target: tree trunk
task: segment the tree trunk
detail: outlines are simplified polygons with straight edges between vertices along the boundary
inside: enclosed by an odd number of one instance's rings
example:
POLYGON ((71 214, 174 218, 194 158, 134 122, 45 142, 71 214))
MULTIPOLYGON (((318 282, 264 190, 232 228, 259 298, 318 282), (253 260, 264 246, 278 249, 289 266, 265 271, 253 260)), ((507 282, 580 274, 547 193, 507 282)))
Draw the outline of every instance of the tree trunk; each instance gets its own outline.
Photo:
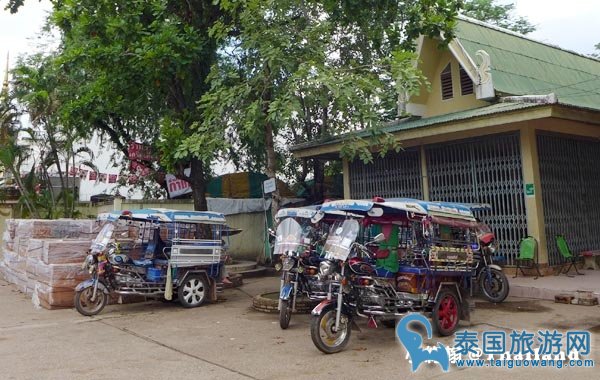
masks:
MULTIPOLYGON (((270 69, 267 62, 265 65, 265 89, 262 95, 262 110, 265 120, 265 148, 267 159, 266 173, 268 177, 276 180, 276 176, 277 166, 275 149, 274 144, 274 130, 273 125, 269 119, 269 109, 272 99, 272 84, 270 81, 270 69)), ((281 199, 278 191, 277 184, 275 190, 271 195, 272 202, 271 207, 272 218, 273 222, 279 209, 281 199)))
MULTIPOLYGON (((189 180, 192 188, 192 192, 195 211, 208 211, 206 195, 206 178, 204 164, 199 158, 191 158, 191 168, 189 180)), ((210 239, 214 238, 212 235, 210 226, 207 224, 200 224, 200 229, 196 231, 196 238, 201 239, 210 239)))
MULTIPOLYGON (((274 145, 273 127, 271 123, 267 121, 265 125, 265 146, 267 158, 267 162, 266 173, 268 177, 276 179, 276 172, 277 168, 276 155, 274 145)), ((279 190, 276 185, 276 190, 271 194, 272 200, 271 210, 273 219, 274 220, 277 213, 280 207, 281 198, 279 194, 279 190)))
POLYGON ((313 202, 322 202, 324 199, 324 182, 325 178, 324 165, 325 164, 322 160, 314 159, 313 164, 314 180, 314 184, 312 193, 313 197, 313 202))
POLYGON ((206 179, 204 165, 202 161, 196 158, 191 158, 191 170, 190 174, 189 181, 192 187, 192 192, 194 204, 194 210, 199 211, 207 211, 206 186, 206 179))

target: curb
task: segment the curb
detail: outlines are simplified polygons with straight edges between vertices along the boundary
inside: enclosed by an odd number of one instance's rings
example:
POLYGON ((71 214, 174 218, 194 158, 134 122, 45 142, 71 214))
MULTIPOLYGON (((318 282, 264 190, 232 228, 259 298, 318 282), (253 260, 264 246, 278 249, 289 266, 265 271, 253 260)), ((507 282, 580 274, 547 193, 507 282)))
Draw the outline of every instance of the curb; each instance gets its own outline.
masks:
MULTIPOLYGON (((253 298, 253 302, 252 306, 254 310, 261 312, 270 313, 278 313, 278 306, 279 302, 278 297, 279 292, 273 292, 271 293, 259 294, 253 298)), ((310 313, 315 306, 320 302, 303 297, 301 298, 297 298, 296 303, 296 310, 293 314, 306 314, 310 313)))

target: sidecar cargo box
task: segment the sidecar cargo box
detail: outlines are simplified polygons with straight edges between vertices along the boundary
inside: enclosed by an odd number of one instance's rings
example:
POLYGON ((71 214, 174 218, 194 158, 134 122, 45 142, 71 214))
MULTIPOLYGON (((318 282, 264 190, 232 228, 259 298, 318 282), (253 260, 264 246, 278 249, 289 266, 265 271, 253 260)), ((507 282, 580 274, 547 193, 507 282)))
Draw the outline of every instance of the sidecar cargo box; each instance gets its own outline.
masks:
POLYGON ((401 292, 405 292, 413 294, 417 294, 421 292, 422 287, 425 285, 425 281, 427 273, 428 273, 426 268, 419 267, 405 266, 400 266, 396 278, 396 289, 401 292))
POLYGON ((222 244, 222 240, 208 240, 186 239, 177 239, 179 240, 174 240, 171 249, 171 265, 177 267, 188 267, 202 265, 209 265, 219 263, 221 258, 222 244))

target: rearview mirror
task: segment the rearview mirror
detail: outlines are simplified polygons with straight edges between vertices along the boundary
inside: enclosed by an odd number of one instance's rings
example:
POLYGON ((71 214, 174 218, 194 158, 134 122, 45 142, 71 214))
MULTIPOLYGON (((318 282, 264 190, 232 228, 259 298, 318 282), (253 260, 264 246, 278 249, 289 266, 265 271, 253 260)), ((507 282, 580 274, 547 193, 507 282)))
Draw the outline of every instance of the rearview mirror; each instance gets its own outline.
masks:
POLYGON ((375 217, 381 217, 383 214, 383 209, 378 207, 374 207, 367 212, 368 216, 375 217))
POLYGON ((382 233, 380 233, 374 237, 373 242, 381 242, 386 240, 385 237, 386 236, 382 233))
POLYGON ((311 218, 311 222, 314 224, 316 224, 322 220, 324 216, 324 213, 320 211, 319 211, 311 218))

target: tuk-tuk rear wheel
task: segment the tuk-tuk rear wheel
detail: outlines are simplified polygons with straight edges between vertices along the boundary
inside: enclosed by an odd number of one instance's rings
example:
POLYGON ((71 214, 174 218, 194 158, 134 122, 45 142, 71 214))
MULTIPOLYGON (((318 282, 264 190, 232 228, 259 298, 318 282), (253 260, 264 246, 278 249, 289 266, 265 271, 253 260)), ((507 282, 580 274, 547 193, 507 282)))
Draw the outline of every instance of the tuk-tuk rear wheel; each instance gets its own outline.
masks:
POLYGON ((178 298, 180 303, 183 307, 190 308, 201 306, 205 301, 209 293, 209 287, 208 282, 204 276, 200 274, 191 274, 184 280, 178 288, 178 298))
POLYGON ((440 291, 433 309, 432 316, 432 321, 434 326, 437 330, 438 334, 442 336, 447 336, 451 335, 456 331, 460 317, 460 302, 458 297, 454 291, 447 289, 445 289, 440 291))

